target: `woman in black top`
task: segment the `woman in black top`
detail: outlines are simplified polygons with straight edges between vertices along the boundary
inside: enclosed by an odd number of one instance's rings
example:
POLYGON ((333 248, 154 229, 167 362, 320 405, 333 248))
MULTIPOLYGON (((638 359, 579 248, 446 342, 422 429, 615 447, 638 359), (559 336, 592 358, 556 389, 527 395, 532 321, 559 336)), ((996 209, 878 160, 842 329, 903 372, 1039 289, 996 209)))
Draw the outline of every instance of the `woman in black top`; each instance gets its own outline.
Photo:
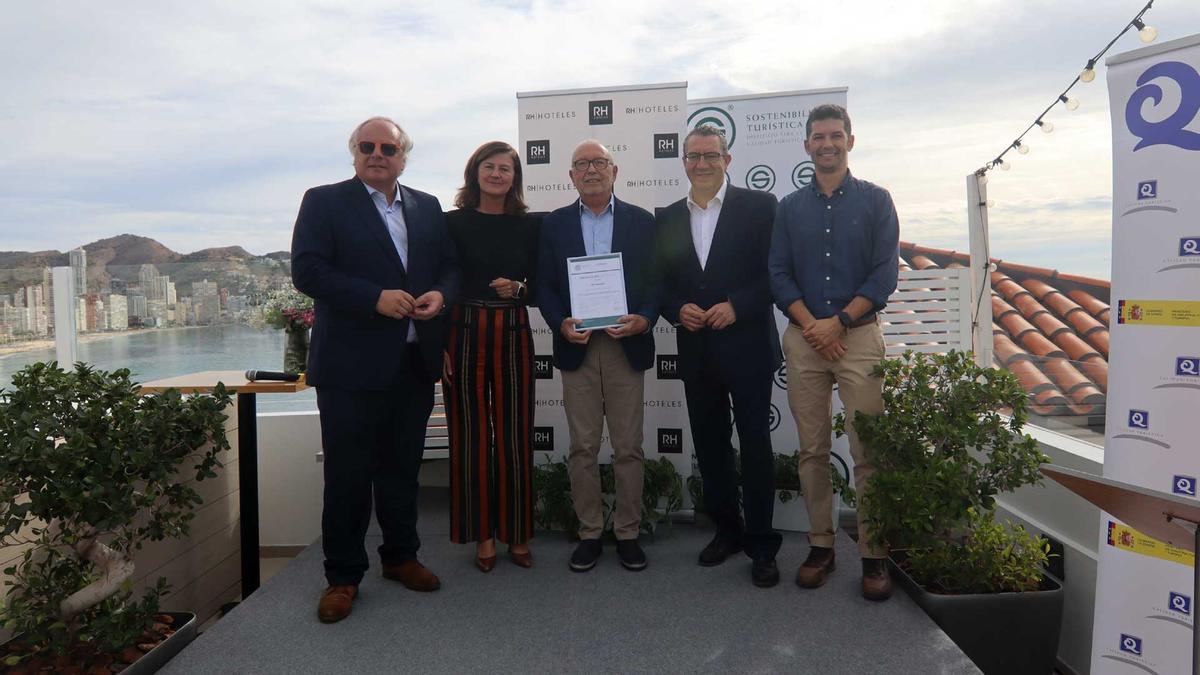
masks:
POLYGON ((456 245, 463 276, 461 300, 452 307, 443 386, 449 434, 451 502, 451 540, 456 543, 477 542, 475 564, 482 572, 490 572, 497 560, 495 539, 508 544, 509 556, 518 566, 531 567, 532 503, 533 344, 526 307, 536 264, 538 234, 536 221, 525 214, 520 157, 507 143, 493 141, 480 146, 469 159, 455 204, 459 208, 447 214, 448 229, 456 245))

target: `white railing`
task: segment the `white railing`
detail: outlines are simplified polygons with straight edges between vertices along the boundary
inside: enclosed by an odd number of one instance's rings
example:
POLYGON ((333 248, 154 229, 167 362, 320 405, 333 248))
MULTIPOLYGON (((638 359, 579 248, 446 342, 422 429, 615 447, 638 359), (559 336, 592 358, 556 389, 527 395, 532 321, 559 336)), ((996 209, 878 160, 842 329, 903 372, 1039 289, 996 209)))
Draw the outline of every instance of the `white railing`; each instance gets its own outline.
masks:
POLYGON ((900 271, 897 289, 888 299, 888 306, 881 314, 887 356, 899 355, 908 350, 919 352, 940 353, 956 349, 968 352, 972 348, 971 297, 970 275, 967 268, 939 269, 900 271))

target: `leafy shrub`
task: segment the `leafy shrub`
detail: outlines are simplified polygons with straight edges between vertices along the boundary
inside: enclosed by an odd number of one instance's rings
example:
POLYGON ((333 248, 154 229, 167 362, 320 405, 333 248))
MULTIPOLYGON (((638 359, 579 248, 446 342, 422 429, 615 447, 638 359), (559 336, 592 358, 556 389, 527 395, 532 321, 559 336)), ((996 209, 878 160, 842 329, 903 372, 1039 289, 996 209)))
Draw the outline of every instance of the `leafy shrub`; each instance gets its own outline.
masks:
MULTIPOLYGON (((1041 482, 1040 465, 1048 460, 1037 448, 1036 440, 1020 432, 1027 419, 1027 396, 1014 375, 1008 371, 979 367, 968 352, 953 351, 946 354, 906 353, 902 358, 886 360, 875 368, 875 375, 884 378, 884 412, 878 415, 856 414, 854 428, 873 453, 876 470, 858 504, 873 525, 871 540, 875 545, 909 548, 907 568, 921 571, 923 578, 950 589, 1027 590, 1030 579, 1040 579, 1045 547, 1021 528, 1006 529, 992 522, 996 494, 1041 482), (980 567, 978 562, 990 549, 1008 552, 994 565, 980 567), (975 579, 981 571, 985 578, 968 584, 960 580, 975 579)), ((834 423, 840 434, 845 432, 844 415, 834 423)))

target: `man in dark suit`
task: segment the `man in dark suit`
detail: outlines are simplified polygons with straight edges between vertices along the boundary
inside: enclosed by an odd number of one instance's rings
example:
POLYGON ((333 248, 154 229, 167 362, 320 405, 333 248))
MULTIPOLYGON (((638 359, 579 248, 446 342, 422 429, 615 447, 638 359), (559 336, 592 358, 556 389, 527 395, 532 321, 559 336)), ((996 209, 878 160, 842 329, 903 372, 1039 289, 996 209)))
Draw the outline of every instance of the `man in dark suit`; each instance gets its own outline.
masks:
POLYGON ((717 534, 699 556, 700 565, 715 566, 740 549, 752 558, 751 579, 757 586, 774 586, 780 577, 774 560, 782 539, 772 526, 774 498, 774 461, 770 439, 769 411, 773 371, 782 363, 767 264, 777 199, 771 194, 729 186, 724 176, 731 159, 724 136, 711 125, 692 130, 684 139, 684 166, 691 185, 690 194, 659 213, 658 253, 664 316, 676 324, 680 372, 684 385, 693 442, 703 482, 705 508, 717 523, 717 534), (739 439, 745 524, 743 529, 737 497, 735 454, 731 441, 731 399, 739 439))
POLYGON ((317 606, 320 620, 331 623, 347 617, 368 563, 364 542, 373 503, 384 539, 379 549, 383 576, 420 591, 437 590, 441 581, 415 559, 420 543, 416 529, 418 477, 428 419, 433 405, 433 385, 441 369, 444 340, 440 311, 455 300, 460 282, 455 254, 437 198, 398 184, 413 142, 393 120, 376 116, 360 124, 349 138, 356 178, 311 189, 304 195, 295 226, 292 245, 292 274, 295 287, 315 300, 315 316, 306 380, 317 389, 324 455, 323 547, 328 585, 317 606))
POLYGON ((575 147, 569 174, 581 198, 547 215, 541 227, 537 295, 541 314, 555 332, 553 342, 554 363, 562 371, 564 404, 570 435, 568 465, 573 503, 580 522, 580 543, 570 561, 570 569, 580 572, 593 568, 600 554, 603 516, 598 458, 602 431, 606 419, 612 448, 616 490, 614 528, 621 565, 635 571, 646 568, 647 560, 637 541, 641 517, 643 473, 644 372, 653 362, 654 344, 650 331, 658 316, 658 300, 652 268, 655 225, 653 216, 645 210, 615 198, 612 187, 618 171, 610 152, 599 141, 586 141, 575 147), (572 315, 567 264, 568 258, 621 252, 628 314, 619 317, 617 326, 598 330, 578 330, 581 320, 572 315))

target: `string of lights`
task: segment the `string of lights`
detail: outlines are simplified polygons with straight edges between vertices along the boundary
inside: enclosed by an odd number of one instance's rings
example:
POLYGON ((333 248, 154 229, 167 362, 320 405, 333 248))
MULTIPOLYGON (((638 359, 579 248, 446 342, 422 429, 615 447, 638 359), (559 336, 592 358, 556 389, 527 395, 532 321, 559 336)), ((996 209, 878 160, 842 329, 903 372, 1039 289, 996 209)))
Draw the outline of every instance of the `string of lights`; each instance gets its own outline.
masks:
POLYGON ((1132 28, 1136 28, 1143 43, 1152 43, 1157 37, 1157 29, 1145 24, 1142 18, 1152 7, 1154 0, 1149 0, 1146 4, 1099 53, 1087 60, 1085 67, 1072 81, 1034 120, 1029 126, 996 157, 975 172, 982 184, 986 184, 988 170, 998 167, 1002 170, 1009 170, 1012 163, 1005 159, 1005 155, 1014 150, 1023 155, 1030 153, 1030 145, 1025 140, 1026 135, 1036 127, 1041 129, 1044 133, 1051 133, 1054 128, 1053 122, 1044 118, 1060 103, 1069 111, 1075 111, 1079 106, 1079 101, 1068 95, 1079 82, 1088 83, 1095 79, 1095 66, 1109 49, 1127 32, 1132 28))

